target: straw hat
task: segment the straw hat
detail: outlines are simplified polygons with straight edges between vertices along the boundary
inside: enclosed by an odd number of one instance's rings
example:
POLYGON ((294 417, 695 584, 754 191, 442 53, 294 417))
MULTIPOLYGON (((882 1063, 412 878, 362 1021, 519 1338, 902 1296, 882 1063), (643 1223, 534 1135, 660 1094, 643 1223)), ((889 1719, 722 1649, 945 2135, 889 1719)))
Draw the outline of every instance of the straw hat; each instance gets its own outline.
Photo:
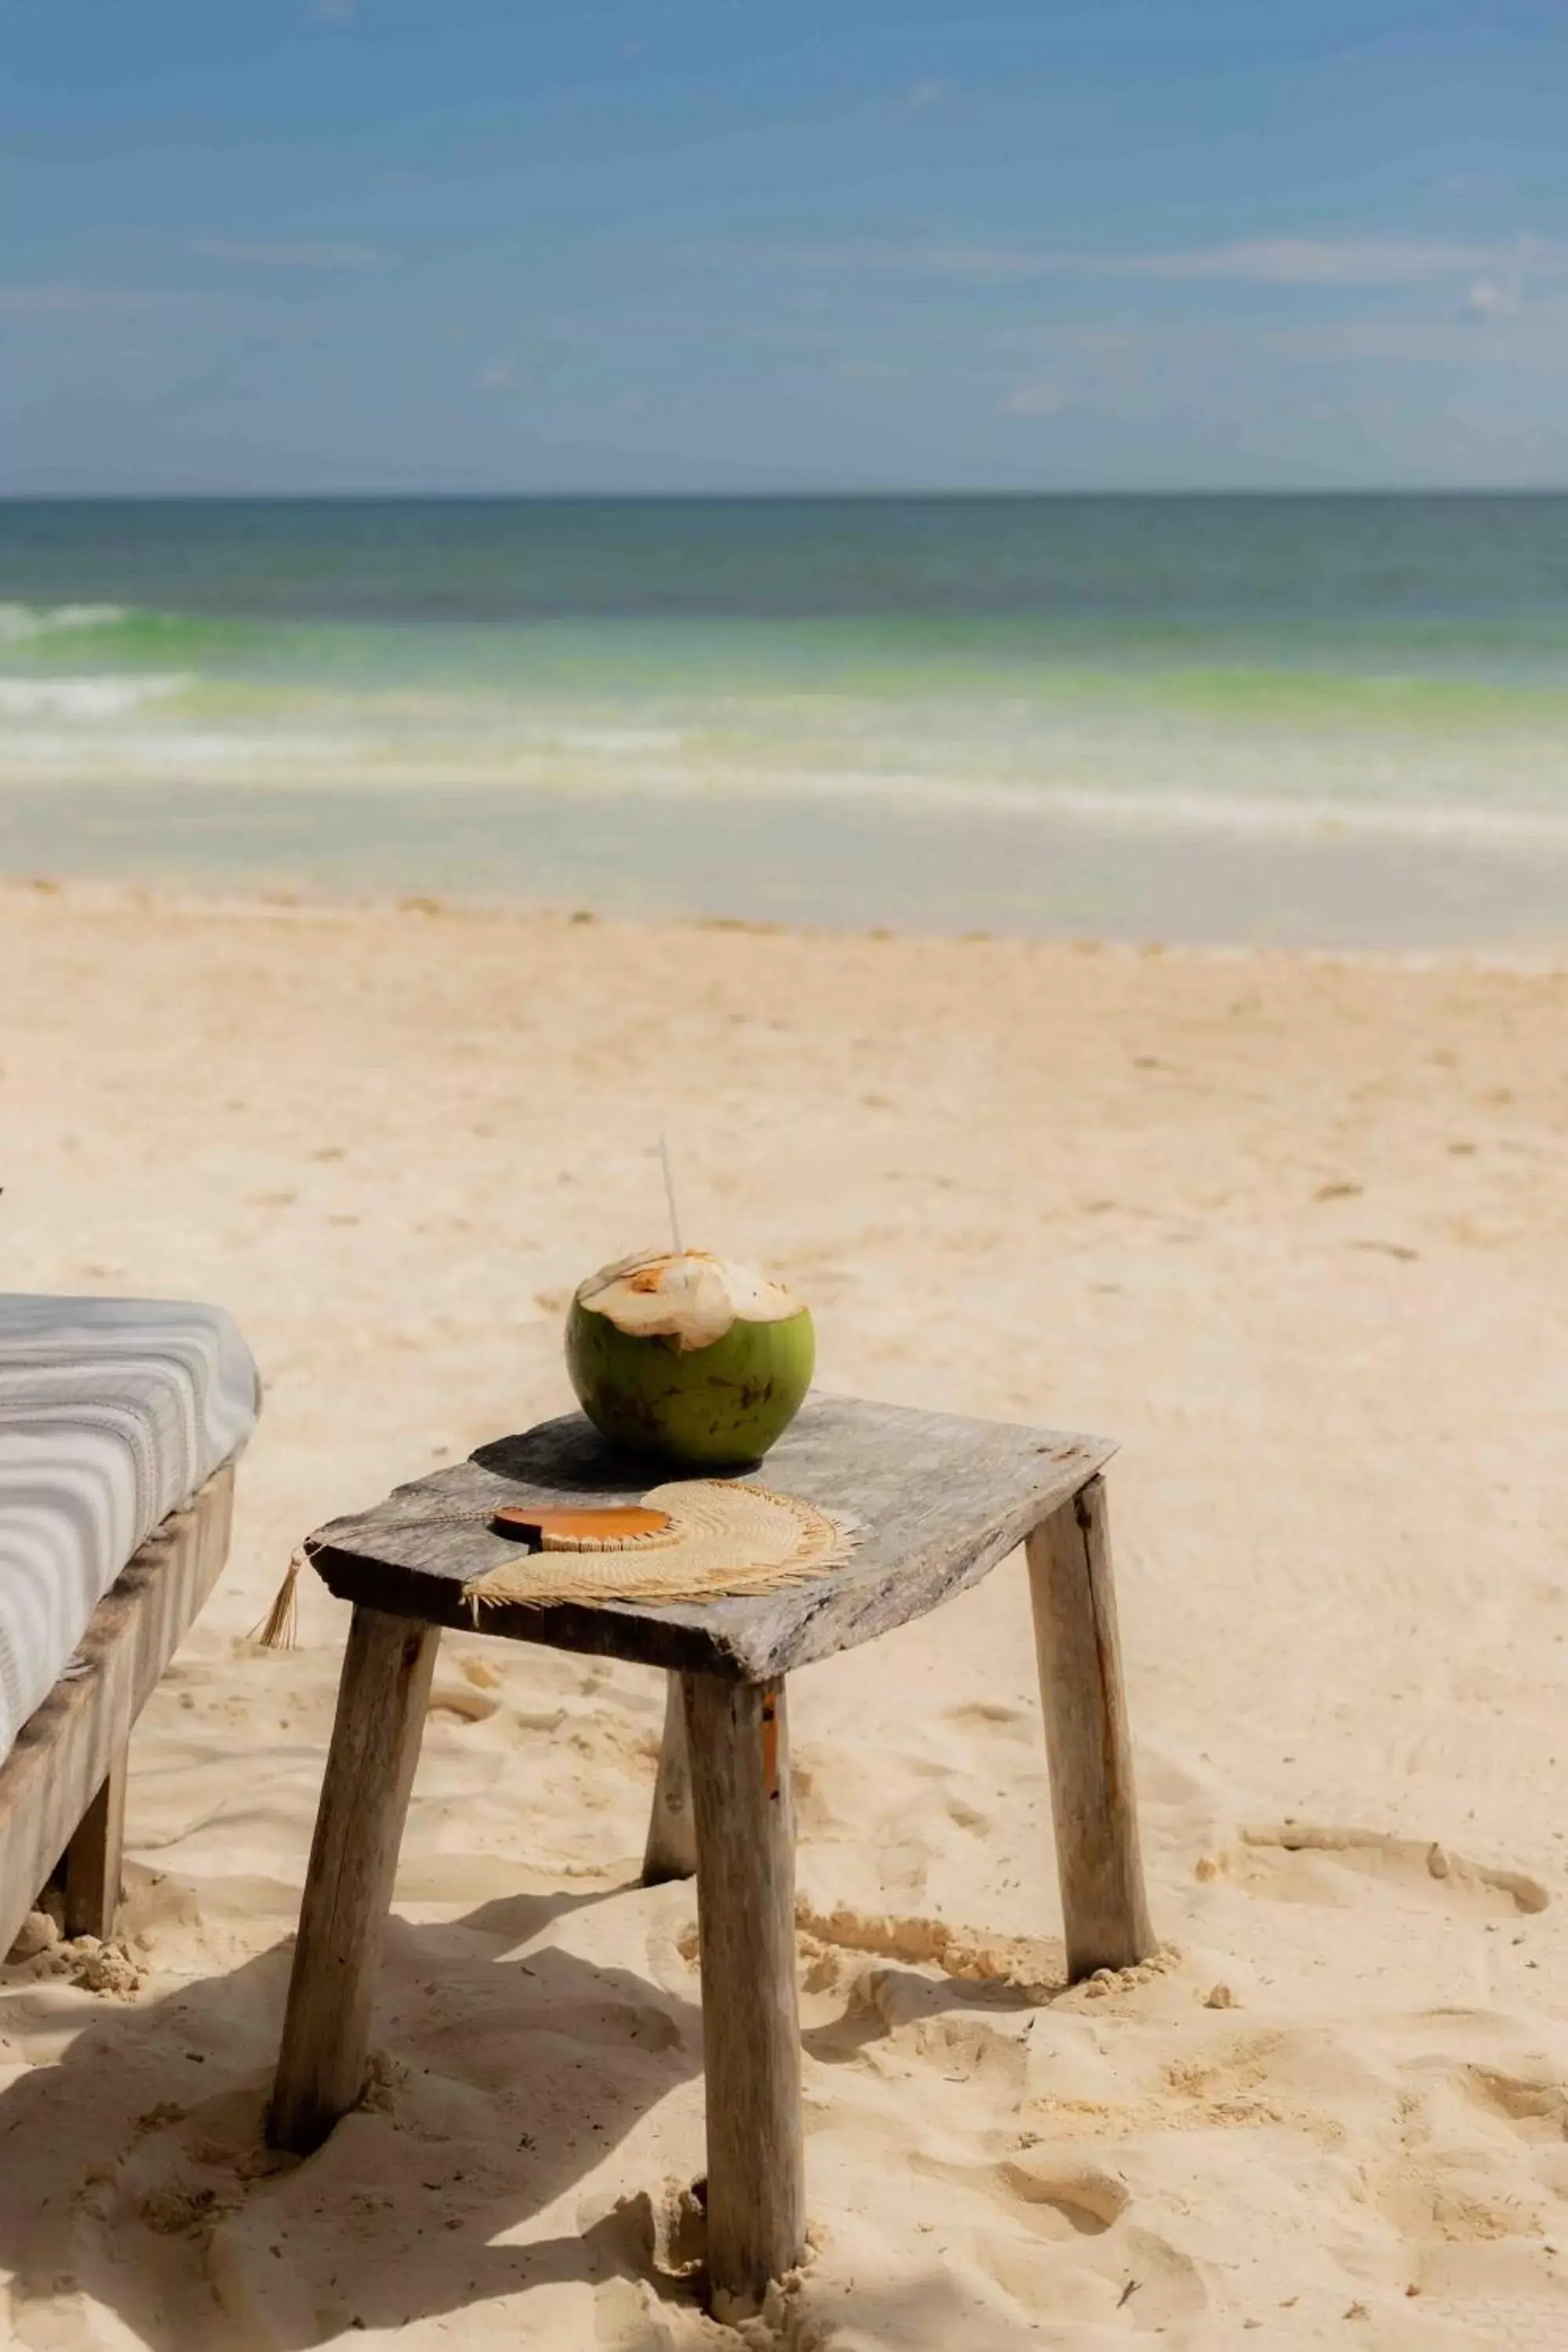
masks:
POLYGON ((464 1595, 472 1604, 700 1601, 722 1595, 753 1594, 815 1578, 846 1563, 856 1541, 849 1524, 798 1498, 720 1478, 669 1482, 649 1490, 640 1510, 626 1517, 640 1532, 618 1533, 613 1513, 542 1513, 541 1549, 525 1551, 465 1583, 464 1595))

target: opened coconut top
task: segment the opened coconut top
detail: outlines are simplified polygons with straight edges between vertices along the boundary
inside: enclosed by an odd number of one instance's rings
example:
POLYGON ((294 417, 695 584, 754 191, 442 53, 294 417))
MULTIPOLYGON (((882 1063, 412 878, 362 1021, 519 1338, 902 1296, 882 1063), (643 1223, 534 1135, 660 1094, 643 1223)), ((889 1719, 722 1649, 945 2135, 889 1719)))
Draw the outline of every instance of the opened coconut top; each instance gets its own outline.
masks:
POLYGON ((704 1348, 723 1338, 735 1322, 769 1323, 784 1321, 803 1312, 803 1304, 783 1286, 733 1263, 705 1252, 691 1250, 679 1253, 643 1253, 615 1263, 588 1277, 577 1289, 577 1304, 604 1316, 630 1337, 675 1337, 682 1353, 704 1348))

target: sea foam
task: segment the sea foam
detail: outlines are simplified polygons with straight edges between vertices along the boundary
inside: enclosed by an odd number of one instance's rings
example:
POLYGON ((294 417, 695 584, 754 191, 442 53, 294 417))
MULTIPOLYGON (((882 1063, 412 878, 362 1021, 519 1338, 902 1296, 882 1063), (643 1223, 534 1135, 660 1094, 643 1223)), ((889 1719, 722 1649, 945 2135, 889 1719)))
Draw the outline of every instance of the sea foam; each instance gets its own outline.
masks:
POLYGON ((20 604, 0 602, 0 644, 26 643, 58 632, 114 626, 128 617, 125 607, 108 604, 79 604, 41 608, 20 604))
POLYGON ((0 677, 0 716, 15 719, 46 718, 89 722, 121 718, 141 708, 183 691, 194 682, 188 676, 175 674, 143 676, 87 676, 0 677))

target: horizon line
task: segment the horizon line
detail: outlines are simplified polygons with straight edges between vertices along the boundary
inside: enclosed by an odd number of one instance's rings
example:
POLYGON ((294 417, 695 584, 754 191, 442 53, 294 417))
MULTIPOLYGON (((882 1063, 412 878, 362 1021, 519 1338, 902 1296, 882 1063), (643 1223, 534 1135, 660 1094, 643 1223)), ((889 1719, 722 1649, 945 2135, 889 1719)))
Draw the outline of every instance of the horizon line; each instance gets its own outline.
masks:
POLYGON ((591 503, 630 505, 756 503, 1008 503, 1121 499, 1568 499, 1568 483, 1479 484, 1421 484, 1143 486, 1101 485, 1030 488, 962 486, 631 489, 577 488, 521 490, 426 488, 389 489, 124 489, 40 490, 0 488, 0 507, 65 505, 241 505, 424 503, 515 504, 591 503))

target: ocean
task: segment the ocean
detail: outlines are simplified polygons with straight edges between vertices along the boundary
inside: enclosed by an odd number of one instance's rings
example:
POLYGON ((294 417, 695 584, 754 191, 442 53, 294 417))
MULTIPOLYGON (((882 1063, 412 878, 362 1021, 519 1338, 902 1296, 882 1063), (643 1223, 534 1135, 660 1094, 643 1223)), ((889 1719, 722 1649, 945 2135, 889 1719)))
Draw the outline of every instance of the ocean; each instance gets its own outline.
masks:
POLYGON ((745 499, 43 500, 0 503, 0 870, 256 889, 523 899, 605 911, 967 931, 1353 945, 1556 947, 1568 932, 1568 497, 1108 497, 745 499))

